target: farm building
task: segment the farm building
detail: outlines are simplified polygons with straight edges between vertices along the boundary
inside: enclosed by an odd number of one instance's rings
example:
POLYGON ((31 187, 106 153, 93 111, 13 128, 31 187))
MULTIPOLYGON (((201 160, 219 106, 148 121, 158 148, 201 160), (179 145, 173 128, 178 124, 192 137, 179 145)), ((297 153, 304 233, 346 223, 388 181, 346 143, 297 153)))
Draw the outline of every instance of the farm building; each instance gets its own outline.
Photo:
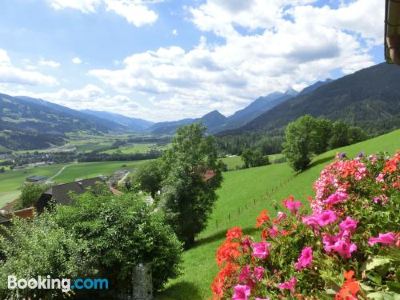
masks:
POLYGON ((98 183, 104 183, 104 179, 100 177, 96 177, 94 178, 81 180, 69 183, 58 185, 52 187, 41 195, 35 206, 38 213, 42 213, 46 207, 48 207, 50 203, 56 204, 67 205, 71 204, 73 200, 71 197, 71 194, 82 194, 89 190, 90 188, 94 188, 98 183))
POLYGON ((34 207, 28 207, 30 208, 26 208, 19 210, 15 211, 11 213, 7 211, 3 210, 0 211, 0 225, 4 225, 7 226, 11 224, 11 220, 15 217, 18 217, 24 219, 30 219, 34 217, 35 217, 36 212, 34 207))
POLYGON ((34 176, 30 176, 26 178, 26 182, 31 183, 41 183, 45 182, 48 178, 48 177, 36 175, 32 175, 34 176))

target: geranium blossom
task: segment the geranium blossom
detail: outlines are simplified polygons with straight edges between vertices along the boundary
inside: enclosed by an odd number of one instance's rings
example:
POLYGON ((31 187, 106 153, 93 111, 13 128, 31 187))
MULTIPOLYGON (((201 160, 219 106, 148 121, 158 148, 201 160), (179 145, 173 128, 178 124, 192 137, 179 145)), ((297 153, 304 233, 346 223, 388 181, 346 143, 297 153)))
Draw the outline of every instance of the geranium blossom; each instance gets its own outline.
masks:
POLYGON ((239 239, 243 236, 242 229, 240 227, 234 227, 230 229, 227 232, 226 236, 227 240, 232 241, 230 240, 239 239))
POLYGON ((248 266, 243 267, 240 273, 239 277, 239 281, 242 282, 247 282, 249 279, 251 275, 251 271, 250 266, 246 265, 248 266))
POLYGON ((387 233, 381 233, 377 236, 379 237, 373 237, 368 240, 368 244, 372 246, 378 243, 386 245, 394 245, 396 242, 396 237, 394 233, 393 232, 389 232, 387 233))
POLYGON ((305 247, 302 251, 295 266, 296 270, 300 270, 308 267, 312 264, 313 256, 313 252, 311 247, 305 247))
POLYGON ((360 290, 360 285, 357 281, 353 279, 354 273, 354 271, 344 272, 345 281, 342 286, 340 290, 335 296, 335 300, 358 300, 357 295, 360 290))
POLYGON ((265 259, 269 254, 269 250, 270 244, 266 242, 260 242, 258 243, 253 243, 252 246, 253 252, 253 256, 260 259, 265 259))
POLYGON ((357 246, 355 244, 343 239, 339 239, 329 248, 331 249, 339 254, 341 257, 346 258, 351 258, 352 253, 356 251, 357 250, 357 246))
POLYGON ((268 230, 269 235, 272 239, 273 238, 279 235, 279 231, 277 227, 274 225, 273 227, 268 230))
POLYGON ((256 222, 256 228, 258 228, 262 226, 264 224, 270 220, 270 216, 269 218, 268 211, 266 210, 262 210, 259 216, 257 217, 256 222))
POLYGON ((254 271, 254 275, 255 277, 258 281, 262 280, 262 279, 264 275, 265 269, 263 267, 259 266, 260 267, 255 267, 254 271))
POLYGON ((249 286, 245 285, 236 285, 234 288, 234 294, 232 298, 234 300, 248 300, 249 297, 251 293, 251 289, 249 286))
POLYGON ((221 266, 224 262, 232 261, 236 258, 240 256, 241 254, 240 249, 239 251, 240 244, 236 242, 231 242, 227 240, 218 248, 216 257, 217 263, 217 264, 221 266))
POLYGON ((302 203, 301 202, 294 199, 294 196, 290 196, 289 198, 283 201, 285 207, 293 214, 297 214, 297 213, 299 209, 302 205, 302 203))
POLYGON ((358 221, 355 220, 350 217, 346 217, 346 219, 339 224, 339 227, 343 233, 344 232, 347 231, 352 233, 356 231, 357 227, 358 221))
POLYGON ((303 217, 303 223, 312 227, 313 228, 317 228, 317 225, 321 227, 323 227, 335 222, 337 219, 336 213, 334 211, 330 210, 325 210, 320 213, 309 216, 303 217))
POLYGON ((319 225, 319 226, 323 227, 335 222, 337 219, 336 213, 334 211, 330 210, 326 210, 315 216, 316 220, 319 225))
POLYGON ((297 279, 294 277, 293 277, 288 281, 284 282, 278 285, 278 288, 284 290, 284 289, 289 290, 293 293, 294 293, 297 282, 297 279))
POLYGON ((345 192, 336 192, 328 197, 324 202, 325 204, 330 205, 334 205, 338 203, 340 203, 346 201, 348 198, 348 194, 345 192))

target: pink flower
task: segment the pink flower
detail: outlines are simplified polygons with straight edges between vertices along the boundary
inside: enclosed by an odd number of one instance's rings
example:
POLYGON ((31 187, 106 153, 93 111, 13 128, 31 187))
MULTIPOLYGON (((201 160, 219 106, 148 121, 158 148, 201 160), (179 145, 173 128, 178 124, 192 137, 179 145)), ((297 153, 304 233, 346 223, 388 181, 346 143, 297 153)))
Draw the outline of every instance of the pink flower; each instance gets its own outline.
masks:
POLYGON ((352 253, 357 250, 357 248, 356 244, 352 243, 351 243, 349 239, 340 234, 336 236, 325 234, 323 237, 324 250, 328 253, 332 252, 333 251, 339 254, 341 257, 346 258, 351 258, 352 253))
POLYGON ((297 213, 299 209, 302 205, 303 204, 299 201, 294 200, 294 198, 295 197, 291 196, 289 198, 283 201, 285 207, 293 214, 297 214, 297 213))
POLYGON ((337 218, 336 214, 334 211, 330 210, 326 210, 324 211, 323 211, 319 214, 316 216, 316 220, 319 226, 323 227, 330 224, 335 222, 337 218))
POLYGON ((312 263, 313 257, 313 252, 311 247, 305 247, 302 251, 295 266, 296 270, 298 271, 305 268, 309 267, 312 263))
POLYGON ((285 289, 289 290, 293 293, 295 291, 295 287, 297 283, 297 279, 294 277, 293 276, 290 280, 285 282, 278 285, 278 288, 283 290, 285 289))
POLYGON ((324 234, 323 237, 324 250, 328 253, 330 253, 332 250, 332 248, 337 241, 338 241, 338 237, 337 236, 327 235, 329 234, 324 234))
POLYGON ((337 192, 335 193, 330 195, 324 202, 326 204, 332 205, 346 201, 348 198, 348 194, 345 192, 337 192))
POLYGON ((253 243, 252 246, 253 252, 253 256, 260 259, 265 259, 269 254, 269 250, 270 244, 266 242, 260 242, 258 243, 253 243))
POLYGON ((277 215, 277 221, 280 222, 285 219, 286 219, 287 215, 283 212, 278 212, 277 215))
POLYGON ((357 228, 358 221, 355 220, 350 217, 346 217, 346 219, 339 224, 339 228, 340 228, 342 232, 348 231, 352 233, 355 232, 355 231, 357 228))
POLYGON ((248 300, 249 295, 250 297, 251 290, 249 286, 245 285, 236 285, 234 288, 234 294, 232 298, 234 300, 248 300))
POLYGON ((302 222, 307 225, 314 229, 318 229, 319 225, 317 220, 315 216, 311 215, 312 216, 307 216, 302 218, 302 222))
POLYGON ((376 178, 376 182, 381 183, 385 182, 384 181, 385 174, 381 173, 380 172, 376 178))
POLYGON ((275 226, 273 226, 270 230, 269 228, 268 234, 269 232, 269 236, 273 238, 279 235, 279 231, 277 227, 275 226))
POLYGON ((390 232, 386 233, 381 233, 377 236, 379 237, 373 237, 368 240, 368 244, 371 246, 372 246, 378 243, 386 245, 394 245, 396 242, 396 238, 394 233, 393 232, 390 232))
POLYGON ((265 269, 262 267, 255 267, 254 270, 254 274, 255 278, 259 281, 261 281, 264 275, 265 269))
POLYGON ((239 275, 239 281, 242 282, 246 282, 250 277, 251 273, 250 266, 247 266, 243 267, 240 274, 239 275))
POLYGON ((337 240, 333 246, 331 246, 331 248, 332 250, 338 253, 341 257, 346 258, 351 258, 352 253, 357 250, 357 246, 355 244, 345 240, 341 239, 337 240))
POLYGON ((383 194, 384 195, 381 195, 377 197, 376 196, 373 200, 374 203, 379 204, 386 204, 388 201, 389 200, 387 196, 383 194))

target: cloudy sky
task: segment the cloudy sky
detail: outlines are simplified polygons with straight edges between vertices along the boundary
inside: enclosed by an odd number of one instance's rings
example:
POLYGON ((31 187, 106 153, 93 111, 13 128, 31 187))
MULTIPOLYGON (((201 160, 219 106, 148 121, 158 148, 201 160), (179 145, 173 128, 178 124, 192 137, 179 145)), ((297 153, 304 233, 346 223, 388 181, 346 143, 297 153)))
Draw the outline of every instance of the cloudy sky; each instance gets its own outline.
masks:
POLYGON ((227 115, 246 105, 259 96, 292 88, 299 90, 321 79, 339 77, 383 61, 383 35, 384 1, 380 0, 1 0, 0 5, 0 93, 33 96, 74 108, 104 110, 155 121, 197 117, 216 109, 227 115))

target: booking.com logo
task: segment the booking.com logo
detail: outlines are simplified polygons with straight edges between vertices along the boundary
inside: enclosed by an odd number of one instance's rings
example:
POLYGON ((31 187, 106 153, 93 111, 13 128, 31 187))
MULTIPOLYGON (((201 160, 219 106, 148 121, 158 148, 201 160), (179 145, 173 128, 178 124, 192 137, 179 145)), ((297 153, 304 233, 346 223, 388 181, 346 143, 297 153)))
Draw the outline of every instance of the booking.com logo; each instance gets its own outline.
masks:
POLYGON ((109 284, 108 279, 102 278, 87 278, 65 279, 53 278, 49 275, 45 276, 38 276, 37 278, 23 279, 24 278, 19 279, 13 275, 8 275, 8 289, 33 289, 52 290, 57 289, 62 291, 66 293, 72 290, 106 290, 109 288, 109 284))

